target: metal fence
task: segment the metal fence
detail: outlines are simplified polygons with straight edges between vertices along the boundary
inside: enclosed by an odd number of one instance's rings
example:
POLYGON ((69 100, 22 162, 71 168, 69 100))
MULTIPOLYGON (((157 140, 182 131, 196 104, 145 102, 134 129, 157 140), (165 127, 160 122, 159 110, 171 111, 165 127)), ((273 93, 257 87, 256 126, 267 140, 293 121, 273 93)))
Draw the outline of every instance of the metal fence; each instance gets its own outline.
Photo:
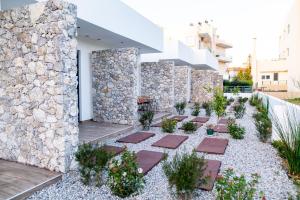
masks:
POLYGON ((252 86, 223 86, 223 92, 226 93, 231 93, 235 92, 242 93, 251 93, 252 91, 252 86))

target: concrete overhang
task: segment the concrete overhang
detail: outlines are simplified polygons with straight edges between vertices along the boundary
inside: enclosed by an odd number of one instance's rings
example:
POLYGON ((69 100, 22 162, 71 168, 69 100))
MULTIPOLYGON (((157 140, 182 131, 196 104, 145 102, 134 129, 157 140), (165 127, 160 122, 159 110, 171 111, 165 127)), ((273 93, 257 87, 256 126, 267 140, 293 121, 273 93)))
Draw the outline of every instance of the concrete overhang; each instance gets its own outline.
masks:
MULTIPOLYGON (((161 52, 163 48, 163 33, 162 29, 129 7, 125 4, 118 0, 91 0, 87 1, 79 0, 65 0, 77 6, 78 25, 78 35, 81 37, 87 37, 90 39, 99 40, 113 48, 132 47, 140 48, 141 53, 150 53, 161 52)), ((1 0, 1 7, 3 10, 22 6, 29 4, 45 1, 46 0, 1 0)))

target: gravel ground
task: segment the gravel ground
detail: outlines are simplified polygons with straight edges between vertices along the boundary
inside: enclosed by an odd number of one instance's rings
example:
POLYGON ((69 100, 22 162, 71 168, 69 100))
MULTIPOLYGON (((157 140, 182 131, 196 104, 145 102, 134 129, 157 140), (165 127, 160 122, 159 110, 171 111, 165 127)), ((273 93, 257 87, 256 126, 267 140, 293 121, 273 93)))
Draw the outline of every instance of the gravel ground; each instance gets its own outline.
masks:
MULTIPOLYGON (((296 188, 288 177, 285 170, 281 167, 281 160, 278 156, 275 149, 269 144, 261 143, 258 139, 255 132, 255 127, 253 123, 252 116, 254 109, 247 104, 247 111, 244 118, 236 121, 246 128, 245 138, 242 140, 234 140, 227 134, 219 134, 213 137, 230 139, 229 144, 224 155, 207 155, 199 153, 199 155, 203 155, 208 159, 214 159, 222 161, 221 169, 221 173, 228 168, 233 168, 237 174, 245 174, 247 178, 253 173, 258 173, 261 177, 256 191, 263 191, 267 199, 278 200, 288 199, 289 194, 296 196, 296 188)), ((79 173, 74 171, 63 175, 63 180, 32 195, 29 199, 70 199, 74 200, 81 199, 121 199, 112 195, 109 188, 105 185, 99 187, 81 185, 79 173)), ((162 170, 162 164, 160 163, 149 172, 145 177, 146 181, 145 187, 139 195, 127 199, 146 200, 162 200, 175 199, 173 194, 168 188, 168 182, 162 170)), ((151 147, 151 144, 158 140, 166 134, 161 132, 159 128, 151 128, 151 131, 156 133, 155 136, 139 144, 127 144, 128 149, 133 151, 146 150, 150 150, 169 153, 169 160, 178 152, 186 151, 191 152, 202 140, 206 135, 205 127, 201 127, 195 134, 189 135, 189 139, 184 142, 177 150, 169 150, 157 147, 151 147)), ((215 190, 209 192, 198 190, 192 199, 206 200, 215 199, 215 190)), ((107 144, 118 146, 123 145, 115 142, 116 138, 106 141, 107 144)), ((208 123, 217 123, 217 118, 213 115, 208 123)), ((184 134, 181 130, 177 130, 175 134, 184 134)), ((186 122, 194 117, 189 117, 186 122)), ((179 128, 182 123, 178 123, 179 128)))

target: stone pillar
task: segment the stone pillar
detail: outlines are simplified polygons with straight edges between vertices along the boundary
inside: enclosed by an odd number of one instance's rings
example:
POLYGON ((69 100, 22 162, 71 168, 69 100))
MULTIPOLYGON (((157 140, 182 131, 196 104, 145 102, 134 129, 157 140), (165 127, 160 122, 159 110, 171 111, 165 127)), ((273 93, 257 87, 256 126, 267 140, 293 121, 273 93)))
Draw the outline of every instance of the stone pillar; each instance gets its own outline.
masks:
POLYGON ((76 51, 77 47, 76 34, 76 9, 75 5, 56 0, 49 1, 0 12, 0 128, 0 158, 28 164, 57 171, 65 172, 70 168, 73 157, 78 144, 78 133, 77 82, 76 51))
POLYGON ((122 48, 118 49, 113 49, 97 51, 92 52, 92 62, 91 62, 93 73, 93 112, 95 121, 102 121, 120 124, 134 125, 137 120, 137 96, 138 91, 137 87, 138 77, 138 65, 139 51, 135 48, 122 48))
POLYGON ((184 101, 187 102, 189 101, 189 91, 190 87, 189 84, 190 84, 189 80, 189 76, 190 70, 188 66, 175 66, 175 74, 174 89, 175 103, 182 102, 184 101))
POLYGON ((161 61, 159 62, 148 62, 142 63, 141 70, 141 83, 142 81, 141 94, 144 96, 149 96, 155 100, 155 106, 158 111, 167 111, 169 112, 173 110, 174 104, 174 80, 175 76, 174 69, 174 62, 168 61, 161 61))
POLYGON ((217 87, 223 89, 223 79, 222 75, 219 75, 217 71, 207 70, 202 70, 192 69, 191 75, 192 89, 192 102, 197 102, 201 103, 205 102, 210 101, 213 99, 213 89, 217 87))

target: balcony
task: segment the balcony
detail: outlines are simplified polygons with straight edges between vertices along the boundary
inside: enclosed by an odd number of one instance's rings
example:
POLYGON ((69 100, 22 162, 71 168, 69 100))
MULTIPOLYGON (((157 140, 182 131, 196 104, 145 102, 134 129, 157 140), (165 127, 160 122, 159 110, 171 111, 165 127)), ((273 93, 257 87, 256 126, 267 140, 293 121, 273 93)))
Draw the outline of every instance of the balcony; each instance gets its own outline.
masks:
POLYGON ((219 62, 227 63, 231 63, 232 61, 232 57, 230 56, 228 56, 224 54, 216 54, 216 58, 217 58, 219 62))
POLYGON ((229 43, 224 41, 224 40, 217 39, 216 44, 218 47, 225 48, 232 48, 233 47, 232 44, 229 43))

